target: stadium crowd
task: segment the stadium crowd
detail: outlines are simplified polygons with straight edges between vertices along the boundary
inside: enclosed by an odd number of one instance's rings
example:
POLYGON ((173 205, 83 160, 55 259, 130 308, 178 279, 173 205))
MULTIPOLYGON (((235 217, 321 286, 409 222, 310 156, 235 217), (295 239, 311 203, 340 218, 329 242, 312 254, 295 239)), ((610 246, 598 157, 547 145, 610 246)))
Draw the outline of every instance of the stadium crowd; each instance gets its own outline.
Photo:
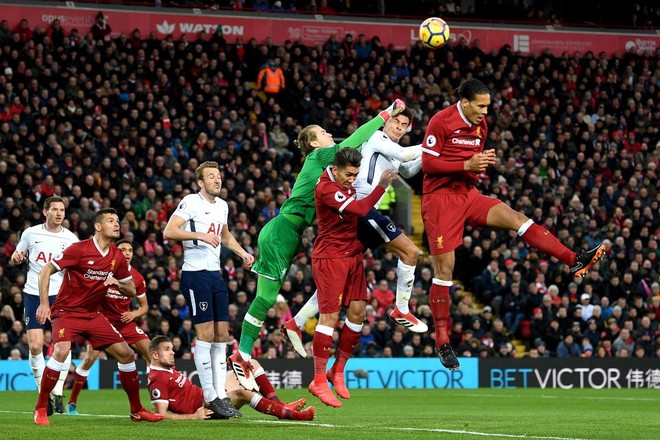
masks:
MULTIPOLYGON (((102 207, 114 207, 120 212, 121 234, 135 244, 133 264, 146 278, 149 311, 140 323, 145 333, 172 337, 177 357, 193 356, 195 336, 180 286, 181 246, 163 239, 162 230, 181 198, 195 189, 194 169, 204 160, 218 161, 223 172, 223 197, 230 205, 230 229, 245 249, 254 254, 259 231, 289 195, 302 159, 292 141, 306 124, 317 124, 342 139, 398 97, 414 111, 413 130, 402 139, 402 145, 421 144, 427 123, 435 112, 457 101, 453 90, 465 77, 479 77, 493 92, 487 148, 496 148, 500 163, 481 176, 480 190, 501 199, 544 226, 574 250, 606 243, 608 256, 584 279, 572 279, 566 266, 531 249, 514 233, 467 229, 462 246, 457 250, 451 331, 452 344, 462 356, 515 356, 514 338, 523 340, 531 356, 586 357, 660 357, 660 197, 657 168, 660 163, 660 59, 658 53, 595 54, 591 53, 517 55, 507 45, 496 52, 484 53, 478 43, 461 41, 433 52, 417 44, 398 52, 383 46, 377 36, 338 36, 315 48, 291 40, 280 46, 252 39, 229 44, 219 31, 162 40, 139 32, 114 38, 101 29, 64 32, 56 20, 48 29, 32 28, 25 19, 14 27, 2 20, 0 27, 0 359, 28 358, 21 288, 25 281, 24 267, 11 268, 6 264, 25 228, 43 221, 39 202, 56 193, 68 199, 66 226, 82 239, 91 237, 93 212, 102 207), (277 83, 256 80, 264 69, 280 70, 277 83)), ((358 352, 360 356, 435 356, 428 293, 432 278, 429 261, 420 256, 410 309, 431 328, 427 334, 412 334, 386 319, 394 299, 396 261, 389 252, 365 253, 365 267, 371 300, 358 352)), ((289 357, 295 355, 282 340, 278 324, 291 318, 314 291, 310 257, 316 232, 311 227, 253 352, 253 357, 289 357)), ((229 288, 230 326, 238 341, 242 319, 256 291, 255 277, 240 268, 241 264, 228 250, 223 257, 223 275, 229 288)), ((309 321, 306 336, 310 342, 315 322, 309 321)), ((84 354, 84 341, 79 341, 74 354, 84 354)), ((53 346, 47 336, 44 350, 48 356, 53 346)), ((409 181, 418 190, 419 179, 409 181)))

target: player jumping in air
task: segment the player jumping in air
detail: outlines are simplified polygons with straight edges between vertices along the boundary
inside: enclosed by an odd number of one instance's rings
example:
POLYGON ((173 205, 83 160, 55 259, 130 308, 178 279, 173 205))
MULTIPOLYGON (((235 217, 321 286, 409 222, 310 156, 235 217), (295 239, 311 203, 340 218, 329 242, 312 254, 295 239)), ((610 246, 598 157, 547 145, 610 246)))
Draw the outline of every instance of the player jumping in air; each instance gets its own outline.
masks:
POLYGON ((422 207, 422 215, 429 243, 434 272, 429 298, 436 329, 436 351, 443 366, 451 370, 457 369, 460 365, 449 342, 447 324, 450 305, 450 290, 455 260, 454 250, 462 243, 464 226, 466 221, 478 227, 513 230, 530 246, 557 259, 570 266, 570 272, 577 277, 584 277, 593 265, 601 259, 605 250, 604 245, 576 253, 567 248, 545 228, 536 224, 524 214, 515 211, 498 199, 480 194, 474 186, 480 173, 496 163, 495 149, 484 150, 485 141, 488 137, 488 129, 485 117, 492 98, 487 87, 478 79, 467 79, 458 89, 459 102, 433 115, 427 128, 423 144, 422 169, 424 173, 422 207))

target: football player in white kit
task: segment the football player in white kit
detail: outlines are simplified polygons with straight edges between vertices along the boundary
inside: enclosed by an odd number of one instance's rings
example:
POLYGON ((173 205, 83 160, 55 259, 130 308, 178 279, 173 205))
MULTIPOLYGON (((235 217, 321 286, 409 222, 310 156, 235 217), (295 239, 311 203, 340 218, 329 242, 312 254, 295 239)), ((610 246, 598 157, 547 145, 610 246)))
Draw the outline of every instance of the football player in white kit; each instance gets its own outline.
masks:
MULTIPOLYGON (((423 333, 428 330, 428 326, 419 320, 409 311, 408 304, 414 281, 414 274, 420 250, 393 222, 378 211, 379 201, 375 206, 358 224, 358 236, 364 247, 374 250, 382 245, 400 258, 397 267, 397 286, 395 308, 390 314, 392 320, 414 332, 423 333)), ((410 130, 412 118, 410 111, 406 109, 386 122, 382 131, 376 131, 361 148, 362 158, 359 174, 353 185, 360 200, 368 195, 379 182, 378 178, 385 169, 396 168, 403 177, 412 177, 421 170, 421 146, 402 147, 397 143, 410 130)), ((312 318, 318 311, 318 302, 316 292, 294 318, 283 324, 282 330, 293 347, 302 357, 306 357, 301 331, 308 319, 312 318)))
POLYGON ((197 337, 194 359, 198 375, 204 394, 205 406, 221 417, 240 417, 241 413, 233 407, 225 391, 226 370, 227 366, 226 345, 229 338, 228 328, 228 291, 221 274, 221 245, 225 246, 243 260, 243 266, 249 269, 254 261, 254 257, 244 250, 228 229, 228 204, 219 198, 222 182, 221 173, 216 162, 207 161, 198 166, 195 172, 196 180, 200 192, 185 196, 170 218, 163 234, 166 239, 182 241, 184 250, 184 260, 181 279, 181 290, 191 310, 191 317, 197 337))
MULTIPOLYGON (((62 226, 65 215, 65 200, 58 196, 51 196, 45 200, 43 210, 46 221, 42 224, 30 227, 23 232, 15 251, 12 255, 9 264, 18 265, 28 260, 28 268, 27 281, 24 287, 24 317, 30 350, 29 361, 38 389, 40 387, 42 375, 45 367, 43 352, 45 326, 37 322, 36 311, 40 303, 38 287, 38 275, 41 269, 71 244, 80 240, 70 231, 62 226)), ((59 381, 53 391, 54 401, 54 408, 49 406, 49 412, 53 410, 59 413, 64 413, 64 407, 62 394, 64 382, 68 373, 68 368, 61 372, 59 381)), ((62 283, 64 272, 58 272, 52 276, 49 289, 49 302, 53 303, 62 283)), ((71 361, 71 353, 66 360, 68 366, 71 361)))

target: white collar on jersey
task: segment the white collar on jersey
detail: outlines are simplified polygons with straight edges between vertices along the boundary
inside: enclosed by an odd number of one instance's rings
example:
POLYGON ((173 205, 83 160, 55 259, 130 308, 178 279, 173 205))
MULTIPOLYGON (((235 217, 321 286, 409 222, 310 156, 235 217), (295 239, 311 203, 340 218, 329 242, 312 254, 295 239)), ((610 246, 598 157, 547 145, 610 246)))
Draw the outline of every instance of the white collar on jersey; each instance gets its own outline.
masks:
POLYGON ((217 197, 214 197, 212 202, 210 202, 203 196, 198 192, 199 193, 196 193, 200 198, 203 202, 210 204, 215 204, 216 202, 217 197))
POLYGON ((153 370, 164 371, 172 373, 173 371, 172 369, 159 367, 152 365, 151 364, 150 369, 153 370))
POLYGON ((332 165, 329 165, 326 169, 326 171, 328 175, 331 180, 331 181, 335 182, 335 179, 333 174, 332 173, 331 168, 332 170, 332 165))
POLYGON ((463 112, 459 101, 456 105, 457 105, 458 110, 461 117, 468 126, 471 127, 474 125, 468 120, 463 112))
POLYGON ((95 246, 101 255, 104 257, 108 254, 109 250, 109 246, 108 248, 105 252, 101 249, 100 245, 96 239, 96 238, 94 235, 92 238, 95 246))

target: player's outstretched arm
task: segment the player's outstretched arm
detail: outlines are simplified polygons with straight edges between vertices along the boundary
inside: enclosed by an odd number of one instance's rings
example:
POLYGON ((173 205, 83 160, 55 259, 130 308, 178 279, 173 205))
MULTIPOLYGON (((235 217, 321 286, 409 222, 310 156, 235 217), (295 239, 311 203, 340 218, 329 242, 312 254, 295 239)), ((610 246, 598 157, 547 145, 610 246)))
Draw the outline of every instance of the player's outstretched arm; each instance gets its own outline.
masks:
POLYGON ((408 162, 402 162, 399 166, 398 170, 400 175, 405 178, 410 178, 414 176, 421 170, 422 166, 422 160, 421 156, 416 159, 408 162))
POLYGON ((396 99, 392 105, 386 109, 380 112, 378 117, 374 118, 361 126, 350 136, 339 144, 341 148, 345 147, 358 148, 371 137, 371 135, 383 125, 390 117, 395 116, 406 108, 405 104, 402 100, 396 99))

